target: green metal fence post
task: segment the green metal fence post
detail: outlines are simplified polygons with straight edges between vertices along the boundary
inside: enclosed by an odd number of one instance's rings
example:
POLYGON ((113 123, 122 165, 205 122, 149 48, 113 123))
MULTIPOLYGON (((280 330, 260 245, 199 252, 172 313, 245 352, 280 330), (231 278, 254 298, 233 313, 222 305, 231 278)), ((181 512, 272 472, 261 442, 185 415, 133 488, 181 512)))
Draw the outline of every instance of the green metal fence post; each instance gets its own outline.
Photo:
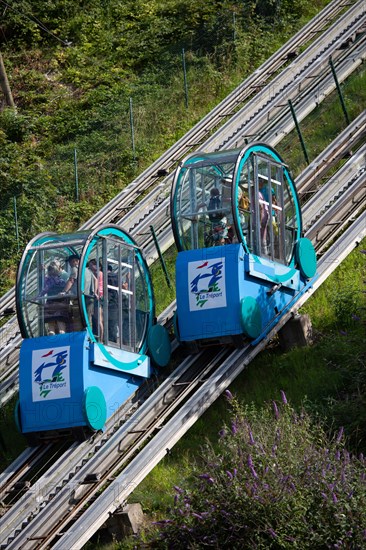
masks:
POLYGON ((76 202, 79 202, 79 189, 78 174, 77 155, 77 151, 75 147, 74 150, 74 167, 75 187, 75 196, 76 202))
POLYGON ((187 77, 186 70, 185 55, 185 51, 183 47, 182 52, 182 60, 183 70, 184 82, 185 100, 185 107, 188 108, 188 94, 187 77))
POLYGON ((17 247, 18 253, 20 248, 19 241, 19 233, 18 224, 17 209, 17 205, 16 198, 15 196, 13 197, 14 203, 14 214, 15 226, 15 230, 17 243, 17 247))
POLYGON ((133 105, 132 98, 130 98, 129 101, 129 108, 130 120, 131 136, 132 146, 133 156, 133 160, 136 161, 135 141, 134 128, 133 109, 133 105))
POLYGON ((329 62, 334 79, 341 104, 342 108, 346 121, 347 125, 349 125, 350 121, 346 107, 342 92, 337 76, 335 68, 333 62, 331 55, 329 58, 329 62))
POLYGON ((167 283, 169 288, 171 288, 171 283, 164 259, 156 236, 154 228, 151 224, 150 228, 152 235, 158 254, 163 270, 166 280, 167 283))
POLYGON ((301 145, 304 155, 307 164, 311 164, 309 158, 305 144, 298 121, 296 115, 295 111, 292 104, 291 100, 288 100, 288 101, 295 125, 301 145))

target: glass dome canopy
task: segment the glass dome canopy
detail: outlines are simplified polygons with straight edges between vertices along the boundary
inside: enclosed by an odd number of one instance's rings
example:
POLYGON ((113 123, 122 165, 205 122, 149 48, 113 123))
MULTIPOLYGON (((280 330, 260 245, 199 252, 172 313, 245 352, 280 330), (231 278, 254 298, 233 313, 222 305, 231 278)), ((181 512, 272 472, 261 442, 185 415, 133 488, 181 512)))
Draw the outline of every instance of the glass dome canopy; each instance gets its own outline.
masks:
POLYGON ((46 233, 38 235, 29 243, 24 252, 18 269, 16 295, 18 321, 23 338, 32 338, 86 330, 92 341, 130 351, 144 351, 147 346, 147 332, 154 320, 154 304, 152 286, 149 271, 141 252, 132 238, 118 226, 108 225, 95 230, 83 231, 61 235, 46 233))
POLYGON ((178 250, 190 250, 241 242, 247 252, 289 265, 293 257, 294 244, 301 236, 301 215, 294 183, 286 166, 280 156, 270 145, 255 143, 241 149, 208 153, 197 152, 187 157, 177 169, 172 189, 171 200, 171 211, 173 231, 178 250))

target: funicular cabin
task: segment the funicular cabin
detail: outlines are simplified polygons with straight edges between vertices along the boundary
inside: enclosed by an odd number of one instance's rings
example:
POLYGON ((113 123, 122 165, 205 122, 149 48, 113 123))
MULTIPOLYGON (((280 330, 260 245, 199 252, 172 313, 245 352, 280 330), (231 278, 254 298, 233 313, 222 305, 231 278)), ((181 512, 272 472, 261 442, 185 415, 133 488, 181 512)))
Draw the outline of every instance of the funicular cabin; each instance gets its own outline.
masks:
POLYGON ((132 238, 118 226, 108 225, 95 230, 61 235, 46 233, 37 236, 27 246, 18 269, 16 294, 18 319, 23 339, 20 355, 20 387, 19 402, 16 409, 16 418, 22 432, 29 436, 49 438, 73 432, 79 435, 89 430, 102 429, 106 420, 151 374, 150 355, 160 367, 169 361, 170 345, 165 329, 155 324, 154 298, 149 270, 140 250, 132 238))
POLYGON ((310 241, 301 237, 302 224, 300 207, 295 186, 287 167, 277 152, 266 144, 256 143, 241 149, 206 153, 198 152, 187 157, 177 169, 171 195, 172 224, 178 252, 176 268, 177 280, 177 312, 176 325, 179 338, 190 345, 233 342, 240 346, 246 338, 262 338, 298 293, 304 291, 316 270, 315 252, 310 241))

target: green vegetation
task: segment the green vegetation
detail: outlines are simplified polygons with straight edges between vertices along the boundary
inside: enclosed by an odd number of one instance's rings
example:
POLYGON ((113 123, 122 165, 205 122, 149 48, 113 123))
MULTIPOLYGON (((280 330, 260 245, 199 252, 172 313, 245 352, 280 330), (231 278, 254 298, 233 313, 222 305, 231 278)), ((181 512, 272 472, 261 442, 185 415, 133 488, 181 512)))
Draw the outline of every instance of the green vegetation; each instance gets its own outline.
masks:
POLYGON ((270 2, 266 0, 238 3, 231 1, 153 0, 105 0, 61 1, 54 3, 47 1, 9 0, 4 7, 1 25, 0 46, 17 110, 5 109, 0 114, 0 168, 1 172, 0 225, 0 290, 1 294, 14 283, 16 262, 29 239, 42 230, 68 231, 76 229, 171 145, 326 4, 328 0, 270 2), (132 151, 129 109, 130 97, 133 102, 136 157, 132 151), (189 96, 186 110, 181 56, 184 48, 189 96), (74 149, 78 152, 79 202, 75 202, 74 149), (16 201, 19 235, 19 247, 16 237, 14 214, 14 197, 16 201))
MULTIPOLYGON (((289 424, 288 438, 302 437, 301 430, 305 428, 309 437, 317 441, 320 449, 330 448, 341 429, 345 437, 342 441, 342 445, 356 455, 366 452, 366 356, 364 348, 364 337, 366 321, 366 289, 365 240, 348 257, 305 305, 301 311, 312 315, 314 343, 311 347, 296 349, 283 353, 276 340, 247 367, 230 388, 236 399, 255 420, 255 425, 264 437, 272 437, 271 422, 264 422, 268 417, 268 406, 283 390, 299 415, 302 409, 306 420, 292 432, 289 424)), ((195 424, 186 435, 175 446, 170 453, 137 488, 131 497, 131 501, 141 502, 147 517, 153 522, 172 518, 176 525, 183 526, 177 519, 176 511, 170 514, 177 492, 175 486, 184 487, 184 495, 189 494, 193 502, 201 502, 197 487, 203 481, 195 475, 207 472, 207 463, 221 463, 223 471, 219 474, 224 478, 233 458, 226 450, 227 439, 218 438, 224 424, 231 426, 232 415, 227 409, 226 399, 221 397, 195 424)), ((272 528, 281 530, 281 537, 294 536, 294 529, 300 529, 299 515, 295 515, 291 527, 292 535, 284 522, 273 522, 272 528)), ((320 501, 315 500, 315 487, 306 486, 306 506, 315 505, 314 515, 320 513, 320 501)), ((125 549, 135 547, 136 543, 134 539, 117 544, 114 548, 125 549)), ((332 530, 332 538, 342 529, 333 530, 331 518, 323 533, 313 532, 314 536, 325 536, 326 529, 332 530)), ((290 465, 295 465, 299 458, 296 449, 286 455, 290 465)), ((259 509, 267 514, 267 528, 271 527, 270 520, 276 509, 259 509)), ((365 466, 356 462, 356 470, 361 474, 365 466)), ((287 548, 286 543, 282 537, 279 544, 278 548, 287 548)), ((183 514, 181 521, 195 521, 183 514)), ((225 492, 221 503, 230 501, 225 492)), ((301 480, 297 479, 295 486, 301 485, 301 480)), ((290 505, 282 501, 277 506, 290 505)), ((276 517, 283 516, 278 509, 276 517)), ((328 508, 329 518, 334 517, 328 508)), ((345 520, 345 525, 350 527, 350 522, 345 520)), ((298 546, 306 548, 305 543, 298 546)), ((358 506, 353 500, 352 506, 358 506)))
MULTIPOLYGON (((282 391, 282 405, 274 401, 258 411, 254 406, 242 406, 227 392, 231 407, 230 424, 221 430, 217 451, 208 442, 202 449, 199 463, 192 463, 192 482, 188 489, 175 485, 174 504, 167 518, 157 522, 146 538, 152 548, 240 548, 333 548, 339 546, 362 548, 365 538, 366 504, 365 459, 353 459, 345 449, 341 430, 336 438, 329 439, 319 423, 314 425, 312 418, 304 411, 299 413, 288 404, 286 396, 282 391)), ((146 548, 146 543, 136 544, 135 548, 146 548)))

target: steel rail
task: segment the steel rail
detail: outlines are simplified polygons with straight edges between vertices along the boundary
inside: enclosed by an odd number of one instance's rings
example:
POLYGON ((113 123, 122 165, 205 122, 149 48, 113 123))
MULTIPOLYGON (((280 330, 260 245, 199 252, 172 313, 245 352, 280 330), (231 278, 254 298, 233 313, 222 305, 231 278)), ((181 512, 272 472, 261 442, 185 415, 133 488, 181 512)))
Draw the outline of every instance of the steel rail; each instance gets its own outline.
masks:
MULTIPOLYGON (((138 242, 144 249, 150 264, 157 259, 157 252, 154 246, 149 227, 155 223, 160 226, 161 236, 161 240, 160 244, 163 252, 171 246, 173 238, 170 226, 170 218, 167 214, 168 206, 168 198, 155 209, 151 215, 146 218, 135 227, 129 229, 138 242)), ((306 188, 310 187, 315 178, 319 176, 319 162, 322 167, 322 174, 325 173, 326 168, 331 160, 330 152, 332 148, 337 152, 337 156, 333 152, 334 158, 333 165, 340 155, 345 155, 350 146, 354 144, 356 140, 364 139, 366 123, 366 113, 361 113, 353 123, 341 133, 340 138, 341 143, 339 144, 337 138, 327 149, 326 164, 322 159, 322 154, 317 158, 311 166, 306 169, 307 179, 313 170, 311 181, 306 188), (354 139, 348 142, 348 147, 346 147, 349 135, 354 135, 354 139)), ((0 403, 5 403, 16 392, 17 388, 16 384, 17 378, 9 369, 9 374, 5 382, 0 382, 0 403)), ((21 342, 21 338, 19 334, 11 344, 19 347, 21 342)), ((298 189, 301 191, 304 187, 301 179, 298 184, 298 189)), ((14 350, 10 345, 9 348, 17 357, 18 353, 18 349, 14 350)), ((126 216, 127 220, 123 225, 128 226, 128 220, 131 216, 126 216)), ((271 138, 267 141, 273 145, 271 138)))
MULTIPOLYGON (((201 134, 205 135, 221 124, 223 117, 231 115, 234 108, 263 87, 267 83, 271 76, 296 55, 298 50, 317 35, 327 30, 328 26, 346 9, 355 2, 334 0, 320 12, 267 60, 190 130, 133 182, 123 190, 94 216, 80 228, 89 228, 102 223, 102 212, 114 212, 117 202, 121 199, 122 207, 131 205, 133 190, 140 182, 154 178, 144 189, 148 188, 156 179, 158 171, 166 168, 166 163, 172 163, 171 159, 175 159, 181 155, 182 151, 186 152, 195 147, 201 134)), ((5 309, 14 307, 14 288, 12 288, 0 299, 0 315, 4 313, 5 309)))
MULTIPOLYGON (((44 526, 48 525, 47 529, 49 529, 50 516, 55 520, 57 515, 57 511, 52 509, 52 506, 51 509, 47 509, 44 513, 48 518, 46 522, 42 522, 44 526)), ((86 471, 90 471, 90 467, 95 473, 96 467, 91 464, 87 464, 86 471)), ((90 493, 95 493, 98 489, 99 485, 94 485, 93 490, 88 492, 90 493)), ((33 527, 29 527, 27 531, 22 532, 24 536, 28 533, 28 531, 32 532, 33 527)), ((306 221, 306 209, 311 213, 311 209, 307 208, 305 204, 305 211, 304 215, 306 221)), ((20 543, 19 539, 15 536, 14 544, 18 544, 20 543)), ((118 434, 118 440, 122 440, 123 436, 118 434)), ((103 451, 101 450, 102 455, 98 455, 98 460, 102 458, 103 451)), ((58 494, 57 502, 60 506, 60 499, 58 494)), ((18 516, 22 521, 22 513, 18 516)), ((39 534, 39 526, 36 521, 37 528, 39 534)), ((72 511, 77 513, 77 507, 72 511)), ((22 539, 21 543, 23 548, 24 541, 22 539)), ((110 447, 107 448, 108 455, 110 450, 110 447)), ((104 477, 100 482, 105 482, 104 477)), ((76 478, 72 483, 76 482, 78 478, 76 478)), ((29 501, 27 504, 27 508, 29 508, 29 501)), ((155 393, 158 397, 159 392, 155 393)), ((105 467, 101 468, 104 472, 105 467)), ((7 540, 8 545, 11 541, 7 540)), ((88 493, 87 492, 86 491, 85 498, 88 493)), ((70 489, 65 489, 68 490, 70 494, 70 489)), ((321 204, 321 199, 319 201, 321 204)), ((321 196, 321 193, 318 194, 321 196)), ((84 476, 84 470, 83 473, 84 476)), ((35 512, 32 513, 35 514, 35 512)))
MULTIPOLYGON (((155 163, 151 167, 140 176, 126 188, 114 199, 109 203, 109 207, 113 206, 113 213, 118 209, 117 202, 120 196, 123 200, 123 201, 126 206, 126 199, 128 199, 127 204, 130 204, 131 198, 134 194, 139 185, 139 180, 141 180, 143 187, 143 191, 147 190, 145 184, 148 171, 155 172, 155 163)), ((238 102, 238 89, 247 90, 250 88, 248 86, 249 82, 245 81, 240 86, 213 110, 207 117, 214 116, 213 114, 217 109, 219 110, 223 108, 223 105, 226 105, 226 102, 230 100, 231 101, 232 96, 235 96, 235 101, 238 102)), ((96 220, 96 216, 98 217, 99 223, 106 222, 107 219, 101 218, 100 219, 100 215, 107 209, 108 211, 108 205, 107 205, 101 209, 98 214, 97 214, 86 223, 81 227, 84 228, 88 226, 92 226, 96 220)), ((346 13, 344 17, 344 21, 347 22, 353 13, 359 6, 360 2, 358 2, 346 13)), ((192 131, 194 134, 195 128, 203 124, 205 119, 199 122, 187 135, 189 135, 192 131)), ((336 22, 328 31, 327 37, 331 31, 338 23, 336 22)), ((302 35, 305 36, 307 32, 301 33, 301 30, 298 34, 300 38, 298 39, 301 41, 300 39, 302 35)), ((287 45, 284 46, 284 50, 288 49, 290 41, 287 45)), ((344 38, 344 40, 350 39, 350 36, 346 35, 344 38)), ((170 154, 168 150, 163 156, 165 159, 165 156, 170 154)), ((266 67, 268 62, 266 62, 262 67, 266 67)), ((184 154, 188 151, 185 148, 183 152, 184 154)), ((110 215, 108 217, 108 221, 110 221, 110 215)), ((269 62, 268 66, 271 67, 271 65, 269 62)), ((248 78, 247 81, 254 76, 248 78)), ((180 142, 177 142, 174 147, 180 142)), ((318 41, 315 42, 320 46, 319 45, 318 41)), ((273 59, 276 55, 274 53, 273 59)), ((346 4, 343 6, 350 5, 346 4)), ((113 220, 115 223, 116 219, 113 220)), ((197 139, 194 140, 197 142, 197 139)), ((164 184, 161 185, 164 187, 164 184)), ((316 17, 316 21, 318 20, 316 17)), ((304 55, 303 53, 301 57, 304 55)), ((273 63, 272 68, 273 70, 273 63)))
POLYGON ((326 176, 326 174, 333 166, 344 158, 346 154, 352 154, 353 147, 357 147, 360 142, 363 143, 366 137, 366 113, 364 110, 350 125, 346 127, 336 140, 332 141, 324 151, 310 163, 296 179, 296 186, 299 197, 303 201, 315 192, 321 185, 323 180, 326 176))
POLYGON ((357 175, 365 170, 365 157, 366 145, 363 145, 340 169, 327 183, 320 188, 318 193, 312 197, 309 201, 305 203, 304 207, 306 207, 307 219, 303 219, 303 223, 304 231, 309 231, 328 208, 332 204, 346 192, 352 181, 357 175), (321 198, 321 203, 319 200, 319 195, 321 198))
MULTIPOLYGON (((249 346, 243 350, 236 350, 226 359, 212 377, 205 381, 199 389, 160 430, 157 434, 140 452, 117 477, 95 502, 91 504, 81 517, 66 530, 59 532, 59 539, 52 547, 56 550, 63 550, 67 548, 80 549, 103 524, 113 512, 122 506, 134 489, 158 463, 175 444, 207 409, 222 393, 265 346, 268 341, 292 315, 299 304, 295 304, 281 321, 280 326, 276 326, 266 339, 253 347, 249 346)), ((364 213, 347 231, 340 239, 340 243, 335 243, 321 259, 318 268, 320 275, 318 279, 314 284, 313 291, 327 278, 334 269, 334 265, 330 260, 339 246, 344 247, 342 259, 352 250, 357 242, 366 235, 366 216, 364 213)), ((302 297, 302 304, 306 301, 312 293, 309 292, 302 297)), ((43 542, 38 548, 45 548, 43 542)))
POLYGON ((312 79, 317 76, 327 67, 330 54, 335 61, 344 54, 341 48, 343 43, 351 38, 357 30, 364 26, 366 13, 363 0, 359 0, 340 20, 335 22, 327 32, 315 41, 299 56, 289 65, 284 68, 276 77, 236 113, 210 138, 204 144, 205 150, 219 150, 223 148, 228 149, 236 147, 238 140, 238 133, 241 140, 247 138, 256 139, 256 134, 252 129, 252 119, 261 116, 268 121, 273 118, 276 113, 287 106, 287 100, 296 96, 311 84, 312 79))
MULTIPOLYGON (((144 402, 156 388, 154 380, 148 380, 146 384, 119 408, 113 416, 107 420, 104 432, 99 432, 87 441, 79 444, 73 443, 67 453, 42 476, 29 489, 7 513, 2 519, 2 528, 0 538, 1 545, 14 532, 25 523, 25 518, 29 516, 34 517, 46 504, 82 466, 90 460, 128 419, 140 404, 144 402)), ((25 468, 29 458, 29 453, 42 453, 43 445, 27 450, 7 468, 0 480, 8 493, 15 482, 15 475, 18 480, 21 474, 17 472, 25 468)), ((160 323, 166 324, 172 316, 173 303, 157 318, 160 323)), ((190 366, 188 362, 176 372, 181 374, 190 366)), ((173 349, 176 349, 176 342, 173 342, 173 349)))
POLYGON ((350 182, 346 192, 327 210, 324 213, 310 228, 308 233, 315 246, 317 253, 321 252, 327 244, 330 234, 333 239, 366 208, 366 165, 363 170, 358 173, 350 182))
MULTIPOLYGON (((293 100, 295 109, 300 101, 302 105, 301 111, 296 115, 300 122, 336 88, 335 80, 330 72, 329 63, 329 55, 335 50, 327 50, 318 62, 322 69, 318 75, 312 64, 301 72, 292 80, 288 79, 283 86, 274 96, 271 108, 258 110, 254 116, 250 118, 246 117, 241 126, 236 128, 223 145, 227 148, 241 147, 247 138, 259 140, 273 139, 274 145, 294 128, 294 122, 289 107, 288 100, 293 100), (299 94, 299 86, 305 79, 308 83, 299 94), (323 89, 324 82, 328 85, 323 89), (300 82, 295 79, 300 78, 300 82)), ((334 62, 339 82, 343 82, 363 61, 365 57, 365 38, 361 37, 360 42, 353 44, 351 48, 334 62), (352 56, 355 51, 357 56, 352 56)), ((246 110, 243 108, 242 119, 246 116, 246 110)), ((366 20, 366 13, 363 18, 364 23, 366 20)), ((217 141, 209 146, 217 145, 217 141)))

